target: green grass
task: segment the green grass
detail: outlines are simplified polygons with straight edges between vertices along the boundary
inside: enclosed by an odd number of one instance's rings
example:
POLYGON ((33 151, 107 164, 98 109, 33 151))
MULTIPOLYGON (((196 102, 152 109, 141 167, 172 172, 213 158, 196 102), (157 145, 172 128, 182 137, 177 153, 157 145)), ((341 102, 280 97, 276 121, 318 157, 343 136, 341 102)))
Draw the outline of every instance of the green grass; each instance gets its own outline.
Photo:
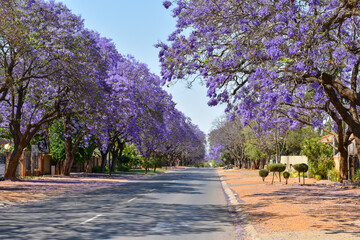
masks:
MULTIPOLYGON (((129 171, 118 171, 111 173, 114 174, 118 174, 135 175, 145 175, 145 169, 129 169, 129 171)), ((148 173, 146 174, 149 175, 154 175, 165 172, 164 170, 158 170, 157 168, 155 174, 153 170, 154 169, 149 169, 148 173)))

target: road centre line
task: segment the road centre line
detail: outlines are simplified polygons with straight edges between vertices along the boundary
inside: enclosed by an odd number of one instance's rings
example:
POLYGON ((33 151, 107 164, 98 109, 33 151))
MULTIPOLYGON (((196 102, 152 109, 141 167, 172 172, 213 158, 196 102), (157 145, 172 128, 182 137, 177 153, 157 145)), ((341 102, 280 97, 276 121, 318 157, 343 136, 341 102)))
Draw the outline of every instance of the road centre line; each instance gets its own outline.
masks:
POLYGON ((94 220, 99 217, 103 215, 101 214, 100 214, 96 215, 96 216, 89 219, 81 223, 81 224, 85 224, 89 222, 94 220))
POLYGON ((138 198, 135 198, 137 197, 133 198, 127 201, 127 203, 129 203, 135 200, 136 199, 138 198))

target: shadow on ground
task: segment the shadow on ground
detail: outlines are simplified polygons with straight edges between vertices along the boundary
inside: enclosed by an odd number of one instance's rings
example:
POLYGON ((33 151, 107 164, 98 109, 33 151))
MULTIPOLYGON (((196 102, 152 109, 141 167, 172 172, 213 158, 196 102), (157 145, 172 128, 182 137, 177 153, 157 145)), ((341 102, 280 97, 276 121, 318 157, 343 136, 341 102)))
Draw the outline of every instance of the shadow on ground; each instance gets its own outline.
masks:
POLYGON ((186 180, 218 181, 217 177, 202 170, 198 175, 193 177, 190 172, 174 173, 168 176, 162 175, 153 178, 148 181, 144 180, 119 186, 114 186, 78 194, 68 194, 67 196, 46 201, 0 209, 0 239, 110 239, 117 236, 125 238, 130 237, 161 236, 171 236, 184 235, 185 240, 187 234, 194 234, 219 231, 217 224, 226 222, 232 224, 227 211, 223 205, 211 204, 166 204, 156 200, 158 196, 175 193, 184 194, 201 194, 201 185, 197 183, 188 183, 184 181, 176 182, 171 180, 180 180, 186 178, 186 180), (92 222, 88 220, 96 217, 92 222), (138 203, 136 199, 141 199, 138 203))

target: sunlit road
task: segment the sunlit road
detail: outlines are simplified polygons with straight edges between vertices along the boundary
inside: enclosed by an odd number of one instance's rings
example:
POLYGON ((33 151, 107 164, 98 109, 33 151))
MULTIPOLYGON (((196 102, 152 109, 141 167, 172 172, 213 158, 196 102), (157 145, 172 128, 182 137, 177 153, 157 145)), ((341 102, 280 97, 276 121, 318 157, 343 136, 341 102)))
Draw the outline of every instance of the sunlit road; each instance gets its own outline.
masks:
POLYGON ((84 193, 73 194, 68 196, 21 206, 16 206, 5 208, 0 208, 0 239, 155 239, 182 239, 229 240, 234 239, 235 228, 227 211, 226 200, 215 169, 188 169, 186 170, 165 174, 151 179, 84 193))

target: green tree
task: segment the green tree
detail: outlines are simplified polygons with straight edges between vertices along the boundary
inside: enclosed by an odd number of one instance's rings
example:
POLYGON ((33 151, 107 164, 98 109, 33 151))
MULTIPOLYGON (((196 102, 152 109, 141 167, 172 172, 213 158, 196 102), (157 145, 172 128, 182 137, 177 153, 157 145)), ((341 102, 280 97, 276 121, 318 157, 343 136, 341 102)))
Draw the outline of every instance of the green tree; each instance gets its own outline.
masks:
POLYGON ((62 121, 55 121, 50 125, 49 129, 50 139, 50 153, 52 154, 52 158, 58 162, 62 161, 64 160, 66 156, 65 147, 65 142, 63 136, 63 130, 64 126, 62 121))
POLYGON ((123 152, 122 156, 120 157, 121 159, 122 164, 124 164, 128 166, 130 168, 136 168, 141 162, 141 157, 138 152, 134 144, 129 145, 127 144, 124 149, 123 152))
POLYGON ((302 147, 305 140, 309 140, 313 138, 320 137, 319 131, 316 130, 312 127, 308 126, 308 127, 299 128, 294 131, 289 131, 286 140, 285 155, 295 156, 301 154, 302 147))
POLYGON ((155 173, 157 168, 161 168, 162 167, 163 159, 161 158, 155 157, 150 159, 151 165, 153 167, 154 171, 155 173))
POLYGON ((302 149, 302 154, 303 154, 308 158, 309 172, 312 176, 316 175, 320 175, 324 178, 328 177, 327 176, 328 171, 332 169, 334 166, 333 153, 333 149, 332 147, 325 143, 320 142, 320 138, 312 138, 312 139, 304 141, 302 149))

